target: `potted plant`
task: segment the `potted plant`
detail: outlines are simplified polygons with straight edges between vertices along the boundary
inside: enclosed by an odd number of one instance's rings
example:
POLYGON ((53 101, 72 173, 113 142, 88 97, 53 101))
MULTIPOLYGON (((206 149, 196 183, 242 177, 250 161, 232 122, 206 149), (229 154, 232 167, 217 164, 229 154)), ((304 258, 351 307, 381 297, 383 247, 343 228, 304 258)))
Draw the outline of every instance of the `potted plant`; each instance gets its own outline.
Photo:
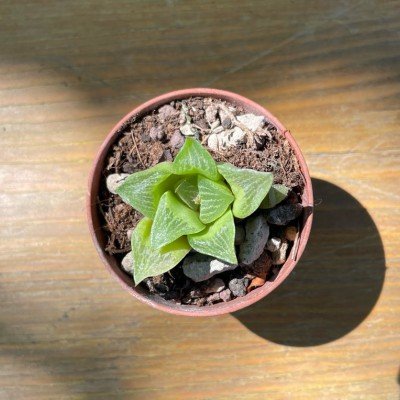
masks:
POLYGON ((165 94, 142 104, 122 119, 109 133, 96 156, 90 176, 87 200, 88 223, 95 246, 105 266, 124 288, 141 301, 163 311, 190 316, 208 316, 232 312, 258 301, 280 285, 293 269, 304 250, 311 229, 313 198, 310 176, 304 158, 289 131, 269 112, 257 104, 234 93, 212 89, 188 89, 165 94))

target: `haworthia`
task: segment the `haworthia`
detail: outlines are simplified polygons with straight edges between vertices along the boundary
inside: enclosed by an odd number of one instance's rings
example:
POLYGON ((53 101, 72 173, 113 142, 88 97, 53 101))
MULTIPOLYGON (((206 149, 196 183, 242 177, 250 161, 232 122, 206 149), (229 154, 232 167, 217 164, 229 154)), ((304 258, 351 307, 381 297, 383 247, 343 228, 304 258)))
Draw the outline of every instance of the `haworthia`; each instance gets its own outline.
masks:
POLYGON ((145 217, 138 224, 132 233, 131 241, 133 264, 133 275, 136 286, 144 279, 151 276, 159 275, 171 269, 183 259, 190 250, 190 246, 186 238, 182 237, 167 245, 159 249, 152 248, 150 244, 150 236, 152 224, 151 220, 145 217))
POLYGON ((171 191, 164 193, 160 200, 151 231, 151 246, 157 249, 170 243, 182 236, 199 232, 203 230, 206 226, 198 219, 198 213, 192 210, 177 199, 171 191))
POLYGON ((239 168, 227 163, 218 165, 218 170, 228 183, 235 197, 232 210, 235 217, 241 218, 245 218, 252 214, 260 205, 270 189, 273 181, 273 177, 272 173, 239 168))
POLYGON ((149 218, 154 218, 159 200, 165 189, 165 185, 161 185, 172 176, 172 163, 168 162, 163 162, 149 169, 134 173, 127 177, 123 183, 116 189, 116 193, 121 196, 124 202, 129 204, 145 216, 149 218))
POLYGON ((285 199, 288 193, 289 189, 284 185, 278 184, 273 184, 267 195, 261 203, 259 208, 266 209, 271 208, 278 204, 285 199))
POLYGON ((196 176, 190 176, 186 178, 179 181, 175 187, 175 192, 180 199, 193 210, 198 210, 200 202, 199 193, 196 176))
POLYGON ((213 180, 217 180, 221 177, 218 172, 216 163, 212 157, 208 152, 196 139, 190 138, 186 138, 185 143, 173 161, 174 173, 179 175, 194 174, 201 174, 213 180))
POLYGON ((198 188, 200 199, 200 219, 203 223, 208 224, 212 222, 224 214, 228 207, 234 200, 233 194, 225 184, 221 182, 215 182, 205 177, 199 176, 198 179, 198 188))
POLYGON ((230 208, 226 213, 200 233, 188 235, 188 239, 189 243, 193 249, 201 253, 209 255, 225 261, 232 264, 236 264, 237 260, 234 243, 235 233, 235 227, 232 212, 230 208))

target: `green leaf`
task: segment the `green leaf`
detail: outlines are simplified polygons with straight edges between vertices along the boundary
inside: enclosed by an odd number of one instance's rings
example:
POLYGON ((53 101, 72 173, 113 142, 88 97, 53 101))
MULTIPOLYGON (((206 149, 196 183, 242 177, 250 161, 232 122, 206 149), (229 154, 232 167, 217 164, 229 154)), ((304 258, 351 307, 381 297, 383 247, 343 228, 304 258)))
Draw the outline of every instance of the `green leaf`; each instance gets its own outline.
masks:
POLYGON ((186 138, 185 142, 178 154, 177 154, 173 163, 174 173, 179 175, 194 174, 201 174, 213 180, 217 180, 220 178, 215 161, 205 148, 196 139, 190 138, 186 138))
POLYGON ((182 201, 186 204, 192 209, 197 211, 199 208, 199 192, 197 184, 197 180, 195 176, 190 176, 178 182, 175 188, 175 192, 182 201))
POLYGON ((136 286, 144 279, 151 276, 156 276, 168 271, 178 264, 186 255, 191 250, 186 238, 182 237, 167 245, 157 250, 150 246, 150 237, 152 222, 149 218, 143 218, 138 224, 132 233, 131 241, 133 264, 133 275, 136 286))
POLYGON ((271 208, 273 207, 285 199, 288 193, 289 189, 285 185, 277 184, 273 184, 267 195, 261 203, 259 208, 266 209, 271 208))
POLYGON ((198 187, 200 198, 200 219, 203 223, 207 224, 212 222, 224 214, 230 204, 234 201, 234 197, 228 187, 223 182, 215 182, 199 175, 198 178, 198 187))
POLYGON ((272 173, 257 171, 249 169, 241 169, 227 163, 224 163, 217 166, 219 171, 228 183, 235 197, 232 210, 235 217, 240 218, 245 218, 252 214, 259 206, 267 194, 271 187, 273 181, 273 177, 272 173))
POLYGON ((237 260, 234 243, 235 233, 235 228, 233 216, 230 208, 228 211, 205 230, 196 234, 188 235, 188 239, 189 243, 193 249, 201 253, 209 255, 217 258, 232 264, 237 264, 237 260))
POLYGON ((170 190, 162 195, 156 213, 151 231, 151 246, 157 249, 172 242, 176 239, 182 236, 199 232, 205 228, 205 225, 198 219, 198 213, 192 210, 177 199, 170 190))
POLYGON ((165 185, 161 185, 169 178, 173 179, 172 174, 173 167, 171 162, 163 162, 149 169, 134 173, 126 178, 124 182, 118 187, 116 191, 118 195, 120 195, 124 202, 129 204, 145 216, 149 218, 153 219, 156 213, 157 206, 161 196, 165 190, 165 185))

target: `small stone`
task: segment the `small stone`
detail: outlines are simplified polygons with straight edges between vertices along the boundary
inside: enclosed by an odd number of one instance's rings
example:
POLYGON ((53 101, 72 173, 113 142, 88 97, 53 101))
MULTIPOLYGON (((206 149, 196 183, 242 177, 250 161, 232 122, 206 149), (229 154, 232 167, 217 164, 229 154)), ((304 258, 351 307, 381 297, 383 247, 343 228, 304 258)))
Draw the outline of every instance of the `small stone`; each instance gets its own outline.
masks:
POLYGON ((258 116, 254 114, 245 114, 236 117, 239 122, 240 122, 247 127, 250 131, 255 132, 256 132, 258 128, 262 127, 265 121, 265 117, 263 116, 258 116))
POLYGON ((199 298, 203 296, 204 294, 201 290, 197 289, 194 289, 189 292, 189 296, 192 298, 199 298))
POLYGON ((188 123, 180 127, 180 132, 185 136, 195 136, 196 134, 196 130, 188 123))
POLYGON ((129 175, 130 174, 123 173, 121 174, 113 174, 109 175, 106 179, 106 186, 109 191, 114 194, 116 194, 116 190, 124 181, 129 175))
POLYGON ((181 111, 179 117, 179 125, 181 125, 185 124, 186 120, 187 122, 187 117, 184 111, 181 111))
POLYGON ((122 171, 127 174, 131 174, 135 172, 135 165, 129 162, 125 162, 122 166, 122 171))
POLYGON ((288 243, 287 241, 283 241, 279 249, 276 251, 272 253, 272 261, 273 265, 281 265, 285 263, 287 257, 286 255, 288 248, 288 243))
POLYGON ((297 228, 294 226, 288 226, 285 230, 285 238, 290 241, 294 241, 296 239, 297 235, 297 228))
POLYGON ((243 279, 233 278, 229 283, 229 288, 234 296, 239 297, 241 297, 245 295, 246 293, 246 289, 245 284, 243 279))
POLYGON ((131 274, 132 274, 133 264, 133 259, 132 252, 128 252, 122 260, 121 263, 123 269, 127 272, 131 274))
POLYGON ((220 122, 217 118, 212 124, 211 122, 210 129, 212 130, 216 129, 219 125, 220 127, 220 122))
POLYGON ((154 290, 154 285, 151 279, 149 278, 145 278, 143 281, 146 285, 148 288, 150 292, 150 293, 154 293, 155 289, 154 290))
POLYGON ((172 161, 173 159, 172 155, 170 150, 167 149, 163 151, 163 156, 164 160, 168 161, 172 161))
POLYGON ((212 104, 206 108, 205 111, 205 117, 207 121, 209 124, 210 126, 217 118, 218 108, 214 105, 212 104))
POLYGON ((229 115, 225 110, 224 108, 220 108, 218 112, 219 120, 220 118, 221 123, 227 118, 231 119, 230 118, 229 115))
POLYGON ((161 143, 157 141, 153 144, 150 154, 151 162, 152 165, 155 165, 162 159, 163 155, 163 147, 161 143))
POLYGON ((234 129, 222 132, 219 136, 219 146, 220 148, 225 149, 231 147, 235 147, 243 143, 245 139, 246 135, 239 127, 235 127, 234 129))
POLYGON ((237 265, 224 262, 209 256, 197 253, 190 254, 184 259, 183 266, 183 273, 192 280, 196 282, 200 282, 206 280, 219 273, 235 269, 237 265))
POLYGON ((227 149, 228 147, 227 140, 225 135, 218 135, 219 144, 219 148, 223 150, 227 149))
POLYGON ((207 301, 210 303, 213 303, 221 300, 220 295, 220 293, 214 293, 207 297, 207 301))
POLYGON ((242 263, 246 265, 249 265, 260 257, 263 252, 265 246, 267 242, 269 234, 269 227, 265 218, 262 214, 247 220, 245 228, 246 236, 244 242, 240 245, 239 258, 242 263))
POLYGON ((178 148, 182 147, 182 146, 184 143, 184 138, 178 130, 176 130, 171 137, 170 142, 171 147, 178 148))
POLYGON ((258 277, 255 277, 251 282, 249 286, 247 287, 247 291, 248 293, 255 289, 264 285, 266 280, 262 278, 258 277))
POLYGON ((150 129, 149 134, 151 139, 155 141, 156 140, 162 140, 165 136, 164 129, 161 127, 163 126, 154 126, 150 129))
POLYGON ((255 135, 254 134, 255 145, 256 143, 256 148, 259 150, 263 148, 265 146, 266 140, 265 136, 255 135))
POLYGON ((225 302, 229 301, 231 298, 231 293, 230 289, 226 289, 224 290, 219 293, 220 299, 224 301, 225 302))
POLYGON ((162 106, 158 111, 159 118, 161 122, 165 122, 166 119, 171 116, 177 114, 178 111, 173 107, 171 105, 167 104, 167 105, 162 106))
POLYGON ((201 118, 195 121, 196 126, 204 130, 208 130, 209 128, 209 127, 206 121, 204 120, 206 119, 201 118))
POLYGON ((232 123, 231 119, 229 118, 231 117, 227 117, 223 119, 221 124, 223 128, 228 129, 231 127, 232 123))
POLYGON ((133 230, 133 227, 132 229, 128 229, 127 232, 127 237, 130 242, 132 234, 133 230))
POLYGON ((291 204, 279 205, 273 209, 269 211, 267 218, 268 223, 282 226, 286 225, 291 221, 298 217, 302 211, 302 206, 298 203, 294 203, 296 204, 291 204))
POLYGON ((216 127, 214 130, 213 128, 213 133, 218 134, 224 131, 224 128, 221 126, 216 127))
POLYGON ((255 261, 251 268, 253 274, 257 277, 259 277, 265 279, 270 271, 272 266, 272 260, 269 254, 265 249, 263 253, 256 261, 255 261))
POLYGON ((228 146, 237 146, 244 142, 246 135, 241 128, 237 127, 235 127, 228 135, 228 146))
POLYGON ((240 225, 236 225, 235 234, 235 240, 234 244, 236 245, 240 245, 244 242, 245 238, 245 229, 240 225))
POLYGON ((208 139, 207 143, 209 148, 215 151, 218 151, 219 149, 219 140, 217 135, 215 134, 211 134, 208 139))
POLYGON ((205 291, 207 294, 212 293, 217 293, 221 291, 225 288, 225 284, 223 280, 219 278, 214 278, 209 284, 205 290, 205 291))
POLYGON ((267 249, 268 251, 273 252, 278 250, 281 244, 281 239, 276 237, 272 237, 272 238, 268 240, 267 245, 267 249))

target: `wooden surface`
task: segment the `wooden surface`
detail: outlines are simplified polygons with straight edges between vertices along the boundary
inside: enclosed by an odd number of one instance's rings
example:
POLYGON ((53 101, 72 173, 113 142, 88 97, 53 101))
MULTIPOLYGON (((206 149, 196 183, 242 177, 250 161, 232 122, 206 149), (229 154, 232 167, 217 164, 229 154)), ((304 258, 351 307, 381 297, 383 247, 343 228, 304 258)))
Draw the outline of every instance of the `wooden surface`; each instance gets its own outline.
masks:
POLYGON ((142 1, 1 1, 0 10, 0 399, 163 399, 399 399, 400 336, 399 189, 400 24, 399 1, 168 1, 142 1), (107 274, 94 251, 86 226, 84 204, 87 174, 96 151, 112 124, 138 104, 158 94, 174 89, 197 86, 216 87, 236 91, 267 107, 290 128, 306 156, 314 180, 316 204, 315 223, 307 251, 290 279, 267 299, 235 315, 197 320, 163 314, 134 301, 107 274))

